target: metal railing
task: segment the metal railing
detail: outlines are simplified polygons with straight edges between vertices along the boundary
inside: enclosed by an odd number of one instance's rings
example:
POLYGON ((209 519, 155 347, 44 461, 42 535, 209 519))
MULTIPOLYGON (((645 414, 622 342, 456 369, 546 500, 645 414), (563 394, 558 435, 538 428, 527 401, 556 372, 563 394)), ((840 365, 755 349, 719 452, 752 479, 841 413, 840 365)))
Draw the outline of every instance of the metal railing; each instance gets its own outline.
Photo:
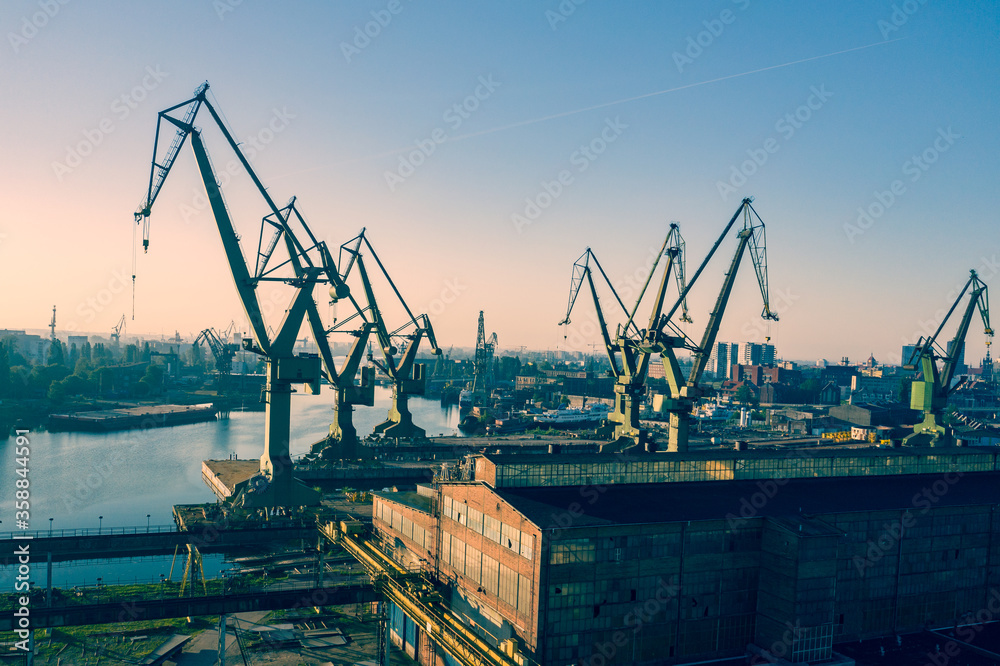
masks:
POLYGON ((138 526, 60 529, 21 530, 21 531, 0 532, 0 541, 30 537, 34 539, 91 536, 173 533, 179 531, 176 525, 156 525, 152 526, 138 526))
MULTIPOLYGON (((134 535, 177 533, 181 532, 176 525, 135 526, 62 529, 47 529, 0 532, 0 541, 30 538, 34 539, 134 535)), ((303 519, 296 520, 280 519, 272 521, 256 523, 250 526, 228 526, 221 522, 199 524, 184 532, 195 533, 200 529, 210 528, 221 531, 257 531, 269 529, 312 528, 315 524, 313 520, 303 519)))
MULTIPOLYGON (((316 589, 315 577, 313 573, 295 580, 282 579, 270 580, 265 576, 245 575, 232 575, 208 578, 203 581, 187 582, 181 595, 181 581, 152 578, 144 581, 134 577, 132 581, 119 578, 112 583, 104 580, 63 587, 54 587, 51 608, 57 608, 114 603, 125 603, 154 600, 187 599, 234 596, 252 594, 262 596, 272 593, 316 589)), ((366 570, 344 572, 324 572, 322 588, 334 588, 347 586, 370 585, 371 580, 366 570)), ((29 593, 32 608, 46 608, 47 589, 43 586, 33 585, 29 593)), ((13 609, 17 594, 2 594, 0 598, 0 613, 13 609)))

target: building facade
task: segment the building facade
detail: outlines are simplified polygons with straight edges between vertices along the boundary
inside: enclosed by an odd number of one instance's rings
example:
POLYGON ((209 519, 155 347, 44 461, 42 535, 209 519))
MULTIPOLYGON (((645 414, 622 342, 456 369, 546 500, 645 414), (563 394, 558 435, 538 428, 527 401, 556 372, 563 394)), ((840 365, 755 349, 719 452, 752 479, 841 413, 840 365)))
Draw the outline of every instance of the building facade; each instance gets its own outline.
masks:
MULTIPOLYGON (((420 493, 375 493, 374 530, 396 560, 425 568, 447 591, 453 613, 493 645, 513 641, 530 662, 549 665, 678 664, 755 654, 804 664, 835 660, 836 643, 918 631, 928 626, 946 626, 983 608, 1000 574, 1000 452, 963 449, 811 449, 792 451, 622 455, 488 455, 475 458, 473 479, 423 488, 420 493)), ((450 658, 413 627, 413 638, 397 637, 422 664, 450 664, 450 658)))
POLYGON ((741 360, 741 365, 773 366, 775 363, 775 350, 774 346, 768 343, 760 343, 746 342, 743 346, 741 360))
POLYGON ((738 351, 738 345, 735 343, 719 342, 714 346, 710 360, 710 371, 715 375, 716 379, 723 380, 732 379, 732 366, 739 362, 738 351))

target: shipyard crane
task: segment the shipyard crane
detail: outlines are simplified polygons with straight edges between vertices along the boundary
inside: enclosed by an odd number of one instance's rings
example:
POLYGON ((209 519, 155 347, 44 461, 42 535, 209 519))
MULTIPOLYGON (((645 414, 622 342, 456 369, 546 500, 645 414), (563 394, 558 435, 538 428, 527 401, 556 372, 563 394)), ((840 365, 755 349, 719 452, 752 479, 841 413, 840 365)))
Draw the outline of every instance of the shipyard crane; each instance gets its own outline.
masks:
MULTIPOLYGON (((278 212, 284 224, 279 224, 269 216, 265 219, 275 225, 274 235, 266 245, 262 236, 258 243, 258 254, 262 267, 266 263, 284 229, 293 217, 302 228, 318 254, 318 260, 331 284, 339 285, 330 292, 334 302, 346 295, 354 312, 344 320, 324 329, 317 309, 310 310, 309 323, 323 362, 326 379, 335 390, 334 413, 328 435, 311 446, 311 452, 319 454, 326 460, 356 459, 362 455, 360 440, 353 422, 354 406, 374 406, 374 370, 368 367, 359 368, 370 336, 376 329, 376 324, 367 313, 369 308, 363 306, 354 298, 338 270, 327 245, 315 237, 296 206, 296 199, 292 198, 289 204, 278 212), (335 365, 327 336, 334 333, 347 333, 355 338, 339 369, 335 365), (354 383, 360 368, 360 383, 354 383)), ((293 268, 300 276, 305 267, 293 258, 293 268)))
POLYGON ((226 341, 232 341, 234 333, 238 331, 238 328, 235 320, 231 320, 230 324, 220 333, 220 338, 226 341))
POLYGON ((494 331, 488 339, 485 333, 484 312, 480 311, 478 321, 477 338, 474 361, 473 394, 480 393, 488 393, 495 383, 494 366, 494 356, 498 342, 497 335, 494 331))
POLYGON ((221 378, 227 378, 231 375, 233 358, 238 349, 236 345, 231 343, 225 342, 224 336, 221 336, 212 328, 202 330, 191 345, 195 346, 199 346, 203 339, 208 345, 214 357, 216 370, 221 378))
POLYGON ((670 394, 663 407, 669 414, 668 452, 687 452, 690 414, 702 391, 699 383, 709 360, 732 290, 742 257, 749 246, 763 303, 761 317, 765 320, 778 321, 778 315, 770 309, 767 270, 765 228, 763 221, 752 206, 752 198, 744 198, 736 211, 672 308, 664 317, 669 320, 677 310, 738 219, 743 216, 743 226, 737 234, 738 244, 700 343, 694 345, 688 336, 664 337, 654 343, 653 348, 660 353, 670 394), (685 381, 676 358, 675 349, 685 349, 693 353, 692 369, 685 381))
POLYGON ((386 420, 374 428, 373 433, 392 438, 419 439, 425 437, 425 431, 414 423, 408 407, 408 398, 413 395, 424 395, 426 387, 426 369, 424 365, 415 363, 421 340, 426 337, 435 357, 442 354, 427 314, 414 315, 366 235, 366 230, 362 229, 358 235, 342 245, 339 264, 342 270, 341 279, 346 283, 355 267, 363 288, 368 306, 362 312, 370 317, 374 325, 374 330, 384 360, 371 362, 388 376, 392 384, 392 403, 386 420), (393 292, 406 317, 402 325, 390 330, 386 322, 385 316, 377 301, 369 272, 365 262, 365 255, 370 256, 393 292))
POLYGON ((195 91, 194 97, 158 113, 148 191, 134 215, 137 226, 142 226, 144 252, 149 250, 149 215, 184 143, 189 139, 217 226, 237 292, 251 327, 252 338, 244 339, 244 348, 265 357, 267 367, 264 449, 258 473, 234 487, 232 503, 249 508, 267 508, 316 504, 320 498, 318 493, 295 480, 289 452, 291 392, 293 384, 304 384, 310 392, 318 392, 323 365, 329 377, 336 373, 325 329, 312 295, 316 284, 328 285, 332 299, 348 299, 358 308, 346 285, 341 280, 326 245, 316 240, 295 207, 295 199, 281 209, 276 205, 250 165, 232 134, 207 96, 209 87, 207 81, 195 91), (251 267, 245 258, 200 130, 193 124, 198 112, 205 107, 271 211, 261 221, 257 254, 251 267), (266 282, 284 283, 293 287, 294 293, 276 333, 269 332, 257 293, 258 286, 266 282), (320 351, 320 357, 294 355, 293 350, 297 334, 306 319, 320 351), (163 155, 158 154, 161 128, 171 126, 175 129, 174 137, 163 155), (289 259, 276 265, 270 265, 274 250, 282 239, 289 259), (303 246, 290 227, 293 215, 308 236, 310 244, 303 246), (183 119, 170 114, 186 107, 183 119), (270 240, 265 244, 265 233, 270 230, 270 240))
POLYGON ((670 322, 662 313, 671 271, 678 280, 679 296, 678 306, 686 307, 686 287, 683 282, 683 269, 677 268, 684 264, 684 244, 677 223, 671 223, 668 232, 632 309, 628 310, 590 247, 574 264, 566 315, 559 325, 568 325, 578 296, 585 282, 593 299, 598 325, 611 368, 610 373, 615 379, 615 407, 598 433, 615 439, 621 446, 633 443, 644 445, 649 434, 640 427, 639 419, 651 355, 663 347, 664 338, 671 338, 671 344, 679 344, 673 337, 684 334, 671 325, 670 333, 664 330, 670 322), (625 323, 619 324, 613 337, 609 330, 606 317, 599 298, 591 263, 595 267, 613 295, 625 318, 625 323), (666 256, 666 261, 646 328, 640 329, 636 319, 640 305, 661 261, 666 256))
POLYGON ((116 346, 120 344, 120 337, 122 332, 125 328, 126 324, 126 318, 124 314, 123 314, 117 325, 114 326, 110 337, 114 342, 116 346))
MULTIPOLYGON (((921 379, 913 381, 911 389, 911 409, 923 411, 923 421, 914 426, 914 432, 904 438, 904 445, 935 446, 947 446, 955 444, 952 430, 944 422, 943 416, 950 394, 958 387, 954 380, 959 358, 971 323, 977 309, 983 322, 985 335, 990 338, 995 334, 990 324, 987 286, 979 278, 975 270, 971 270, 969 279, 933 335, 928 338, 921 337, 910 358, 905 363, 905 369, 917 369, 918 364, 922 375, 921 379), (937 340, 949 318, 956 309, 967 292, 971 295, 955 335, 946 350, 939 347, 937 340)), ((987 339, 987 357, 991 340, 987 339)))

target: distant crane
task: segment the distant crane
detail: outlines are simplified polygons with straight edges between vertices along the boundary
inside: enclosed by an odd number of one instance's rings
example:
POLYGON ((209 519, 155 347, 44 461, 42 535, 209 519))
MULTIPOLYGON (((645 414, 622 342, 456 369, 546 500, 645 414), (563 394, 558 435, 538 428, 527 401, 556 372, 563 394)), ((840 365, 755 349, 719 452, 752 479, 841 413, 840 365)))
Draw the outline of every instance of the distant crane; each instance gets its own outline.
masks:
MULTIPOLYGON (((950 395, 957 387, 953 382, 958 363, 972 319, 977 309, 983 322, 985 336, 992 337, 994 332, 990 324, 987 286, 979 278, 973 269, 968 280, 952 306, 933 335, 926 339, 921 337, 904 367, 908 369, 916 369, 918 364, 923 378, 913 381, 911 388, 911 408, 923 412, 924 418, 922 422, 914 426, 914 432, 903 439, 905 445, 947 446, 955 444, 952 430, 943 422, 943 415, 950 395), (955 335, 947 349, 943 351, 937 344, 937 339, 946 323, 967 292, 971 295, 955 335), (943 362, 940 370, 937 361, 943 362)), ((987 359, 991 341, 987 339, 987 359)))
POLYGON ((116 346, 118 346, 120 342, 120 337, 123 330, 124 332, 126 325, 126 318, 124 314, 123 314, 117 325, 113 327, 113 330, 110 336, 116 346))
POLYGON ((478 321, 478 327, 474 363, 473 393, 488 393, 495 383, 494 368, 494 357, 498 342, 497 335, 494 331, 488 339, 485 334, 484 312, 480 311, 478 321))
POLYGON ((738 244, 700 343, 695 344, 674 326, 674 331, 681 334, 656 340, 650 349, 659 352, 664 367, 666 381, 670 391, 669 399, 664 401, 664 407, 669 415, 668 452, 687 452, 690 417, 695 402, 703 393, 699 383, 710 358, 744 251, 749 247, 763 303, 761 315, 763 320, 778 321, 778 315, 770 309, 767 268, 765 227, 763 221, 752 206, 752 198, 744 198, 737 210, 681 294, 678 301, 666 315, 667 321, 674 314, 738 219, 743 215, 743 228, 737 233, 738 244), (685 382, 675 355, 675 349, 687 349, 693 353, 692 368, 685 382))
POLYGON ((231 320, 230 324, 225 329, 220 332, 220 338, 227 342, 232 342, 234 333, 239 330, 235 320, 231 320))
MULTIPOLYGON (((628 309, 615 289, 592 249, 588 248, 574 265, 566 314, 560 325, 571 324, 570 318, 581 289, 586 284, 593 300, 599 329, 610 366, 609 374, 615 378, 615 405, 606 422, 599 430, 600 435, 615 439, 620 445, 645 444, 648 434, 640 426, 639 417, 651 355, 660 345, 668 319, 661 314, 671 273, 684 261, 683 244, 678 225, 671 222, 668 232, 632 309, 628 309), (612 338, 594 280, 592 263, 613 295, 625 318, 625 323, 619 324, 612 338), (635 320, 639 307, 663 257, 666 261, 646 329, 640 329, 635 320)), ((684 305, 683 293, 677 305, 684 305)))
POLYGON ((346 283, 355 265, 369 306, 362 311, 371 318, 384 361, 375 361, 372 357, 371 362, 385 373, 392 383, 392 403, 386 420, 373 429, 373 433, 393 438, 421 439, 425 436, 425 430, 414 424, 408 406, 408 398, 412 395, 424 395, 426 387, 425 365, 415 363, 421 340, 426 336, 433 355, 437 356, 441 354, 429 317, 425 314, 416 315, 412 312, 362 229, 358 235, 342 245, 339 264, 342 268, 341 279, 346 283), (402 325, 390 330, 386 322, 383 310, 379 306, 365 261, 365 253, 372 258, 393 292, 406 317, 402 325))
POLYGON ((232 361, 235 354, 238 350, 237 346, 232 343, 226 342, 224 337, 219 335, 212 327, 201 331, 192 344, 192 346, 198 346, 204 340, 208 345, 214 357, 216 370, 221 380, 229 377, 232 372, 232 361))
POLYGON ((312 294, 317 284, 329 285, 330 296, 335 299, 351 298, 349 289, 341 280, 325 244, 317 241, 296 209, 294 197, 283 209, 277 206, 255 173, 219 114, 207 98, 208 82, 195 91, 194 97, 159 113, 148 188, 145 198, 135 213, 135 222, 143 227, 143 248, 148 251, 150 212, 183 144, 189 138, 223 245, 229 268, 252 331, 252 338, 244 339, 244 348, 265 357, 267 366, 264 453, 261 458, 259 473, 236 486, 232 502, 248 508, 266 508, 318 504, 321 495, 293 478, 293 467, 289 454, 291 393, 293 384, 304 384, 309 392, 318 392, 323 365, 328 376, 336 376, 336 372, 325 329, 312 294), (194 126, 195 117, 202 107, 207 109, 270 211, 261 221, 258 248, 252 267, 244 258, 240 243, 199 129, 194 126), (257 294, 258 285, 267 281, 284 283, 294 287, 294 294, 275 335, 269 332, 257 294), (294 356, 293 349, 298 331, 307 318, 321 356, 294 356), (164 123, 176 127, 175 136, 163 156, 158 154, 160 130, 164 123), (269 266, 273 251, 282 239, 289 259, 274 266, 269 266), (303 245, 289 226, 294 217, 308 236, 310 245, 303 245), (183 119, 174 118, 170 113, 187 106, 183 119), (292 276, 277 274, 284 267, 291 268, 292 276), (266 229, 272 229, 272 235, 265 246, 266 229))

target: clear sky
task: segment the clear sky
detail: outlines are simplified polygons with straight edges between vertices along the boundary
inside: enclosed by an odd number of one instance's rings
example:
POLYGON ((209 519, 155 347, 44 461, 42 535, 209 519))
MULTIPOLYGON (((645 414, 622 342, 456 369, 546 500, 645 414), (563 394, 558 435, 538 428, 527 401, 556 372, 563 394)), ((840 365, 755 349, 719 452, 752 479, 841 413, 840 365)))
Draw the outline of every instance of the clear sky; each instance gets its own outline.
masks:
MULTIPOLYGON (((679 221, 693 271, 744 196, 751 196, 767 227, 771 298, 781 323, 757 326, 760 299, 750 262, 743 264, 719 340, 760 340, 769 333, 784 358, 898 360, 900 345, 932 327, 974 267, 988 284, 1000 284, 1000 240, 994 196, 999 170, 998 5, 985 1, 768 2, 757 0, 614 2, 594 0, 486 3, 401 1, 272 3, 230 0, 89 3, 81 0, 8 0, 0 6, 3 42, 0 46, 0 269, 4 277, 1 328, 43 328, 57 304, 60 328, 108 333, 124 312, 131 318, 132 214, 146 189, 157 112, 186 99, 208 79, 216 100, 275 200, 282 204, 294 194, 317 234, 336 247, 364 227, 413 308, 431 314, 442 347, 473 345, 480 309, 504 351, 520 347, 588 349, 598 338, 583 300, 570 327, 561 327, 573 262, 589 245, 626 293, 664 239, 669 221, 679 221)), ((195 160, 185 148, 153 212, 151 251, 139 258, 133 333, 187 335, 243 317, 210 213, 199 208, 195 160)), ((700 337, 735 244, 730 237, 692 293, 690 335, 700 337)), ((254 192, 236 183, 225 191, 251 253, 263 207, 254 192)), ((198 117, 219 171, 233 159, 206 116, 198 117)), ((967 357, 978 360, 984 352, 982 326, 972 326, 967 357)))

